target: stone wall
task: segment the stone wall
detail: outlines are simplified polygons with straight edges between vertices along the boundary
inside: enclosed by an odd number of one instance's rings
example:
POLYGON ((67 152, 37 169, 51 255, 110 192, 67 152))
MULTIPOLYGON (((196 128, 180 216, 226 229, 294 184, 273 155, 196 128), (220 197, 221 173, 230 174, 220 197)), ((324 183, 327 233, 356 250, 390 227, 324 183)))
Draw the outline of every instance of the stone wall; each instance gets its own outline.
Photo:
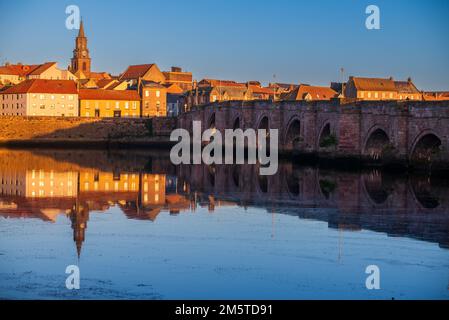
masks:
POLYGON ((68 141, 85 142, 100 141, 138 141, 153 140, 159 138, 163 138, 169 134, 176 124, 175 120, 167 118, 149 118, 151 119, 139 118, 134 119, 128 118, 66 118, 44 117, 32 117, 0 116, 0 143, 16 142, 21 141, 68 141))
POLYGON ((279 129, 279 148, 281 152, 309 154, 334 158, 355 158, 379 164, 383 162, 413 162, 425 160, 429 166, 439 162, 449 163, 449 102, 379 101, 337 100, 309 102, 301 101, 285 101, 274 103, 267 101, 231 101, 199 107, 179 117, 178 126, 191 131, 192 121, 201 121, 203 129, 213 126, 223 134, 225 129, 234 129, 237 122, 240 129, 259 129, 262 123, 269 122, 269 129, 279 129), (326 126, 330 127, 330 132, 334 141, 332 146, 321 147, 320 143, 326 126), (386 137, 385 143, 371 143, 380 132, 386 137), (296 143, 291 144, 293 136, 296 143))

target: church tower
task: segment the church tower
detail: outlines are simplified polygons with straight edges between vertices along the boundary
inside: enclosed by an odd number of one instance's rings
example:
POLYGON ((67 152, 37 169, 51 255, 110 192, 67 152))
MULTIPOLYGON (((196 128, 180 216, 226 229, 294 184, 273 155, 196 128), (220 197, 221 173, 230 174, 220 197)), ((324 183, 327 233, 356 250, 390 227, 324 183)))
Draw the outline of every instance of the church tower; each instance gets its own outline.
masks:
POLYGON ((76 44, 71 61, 70 71, 76 75, 80 78, 81 72, 86 78, 90 78, 91 66, 91 60, 87 46, 87 39, 85 36, 83 22, 82 20, 80 23, 79 33, 76 39, 76 44))

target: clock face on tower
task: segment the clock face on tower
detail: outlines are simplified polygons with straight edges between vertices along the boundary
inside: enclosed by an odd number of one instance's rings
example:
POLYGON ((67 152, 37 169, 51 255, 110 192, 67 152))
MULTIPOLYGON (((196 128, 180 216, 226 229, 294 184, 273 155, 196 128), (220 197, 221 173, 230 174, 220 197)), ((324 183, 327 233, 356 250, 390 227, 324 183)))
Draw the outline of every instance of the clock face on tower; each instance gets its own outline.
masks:
POLYGON ((82 51, 82 56, 85 57, 87 56, 87 51, 85 50, 82 51))

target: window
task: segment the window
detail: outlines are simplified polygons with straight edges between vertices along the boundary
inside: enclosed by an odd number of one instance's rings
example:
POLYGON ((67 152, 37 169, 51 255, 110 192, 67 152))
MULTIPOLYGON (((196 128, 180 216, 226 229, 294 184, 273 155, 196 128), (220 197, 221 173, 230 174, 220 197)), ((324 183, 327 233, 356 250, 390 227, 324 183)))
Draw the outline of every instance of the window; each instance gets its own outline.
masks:
POLYGON ((129 109, 129 103, 127 100, 125 103, 125 109, 129 109))
POLYGON ((377 100, 378 97, 378 92, 374 92, 376 93, 374 95, 377 100))
POLYGON ((382 93, 382 98, 385 99, 386 95, 385 97, 385 93, 382 93))
POLYGON ((43 104, 41 104, 40 107, 40 109, 45 109, 45 105, 43 104))
POLYGON ((133 101, 135 102, 132 103, 134 111, 136 108, 137 110, 137 102, 133 101))
POLYGON ((145 96, 148 97, 149 97, 149 90, 145 90, 145 96))
POLYGON ((75 98, 71 95, 69 95, 68 98, 69 100, 73 100, 75 98))
POLYGON ((40 100, 44 100, 45 99, 45 95, 40 94, 42 95, 40 95, 40 100))
POLYGON ((371 92, 368 92, 368 98, 371 98, 371 92))
POLYGON ((54 100, 55 98, 55 96, 53 95, 51 95, 51 100, 54 100))
POLYGON ((71 109, 73 109, 73 104, 68 104, 68 108, 71 109))
POLYGON ((390 93, 390 99, 393 99, 393 93, 390 93))
POLYGON ((118 109, 120 108, 120 104, 117 100, 115 103, 115 108, 118 109))
POLYGON ((156 92, 156 97, 160 98, 158 97, 160 97, 160 92, 158 89, 156 92))

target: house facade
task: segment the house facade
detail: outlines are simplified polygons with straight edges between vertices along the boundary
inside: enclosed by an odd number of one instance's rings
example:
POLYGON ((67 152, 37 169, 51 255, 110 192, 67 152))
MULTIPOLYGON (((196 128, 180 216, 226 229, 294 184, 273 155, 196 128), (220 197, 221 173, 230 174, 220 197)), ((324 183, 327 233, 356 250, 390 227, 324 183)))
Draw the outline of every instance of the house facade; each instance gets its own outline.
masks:
POLYGON ((370 78, 350 77, 348 82, 345 87, 345 97, 364 100, 422 100, 422 93, 419 91, 410 78, 406 81, 396 81, 391 77, 387 79, 383 78, 370 78))
POLYGON ((398 100, 398 93, 394 82, 392 78, 388 79, 378 78, 369 78, 353 77, 351 76, 345 88, 345 97, 349 98, 365 100, 398 100))
POLYGON ((232 81, 226 80, 204 79, 199 82, 196 88, 186 93, 186 104, 189 109, 194 106, 208 104, 222 101, 253 100, 253 92, 249 85, 232 81))
POLYGON ((80 101, 79 108, 80 117, 120 118, 121 117, 140 117, 141 113, 140 97, 137 91, 133 90, 117 91, 113 90, 93 89, 79 89, 79 96, 80 101))
POLYGON ((422 100, 422 94, 417 88, 414 84, 411 78, 410 78, 406 80, 408 81, 394 81, 396 89, 398 92, 398 100, 422 100))
POLYGON ((76 83, 70 80, 54 80, 33 79, 24 81, 19 84, 0 92, 1 115, 8 116, 45 116, 68 117, 75 117, 79 116, 78 107, 78 93, 76 83))
POLYGON ((142 103, 142 107, 141 111, 142 117, 163 117, 167 116, 167 87, 161 84, 151 81, 146 81, 144 80, 140 82, 139 91, 141 98, 142 103))

